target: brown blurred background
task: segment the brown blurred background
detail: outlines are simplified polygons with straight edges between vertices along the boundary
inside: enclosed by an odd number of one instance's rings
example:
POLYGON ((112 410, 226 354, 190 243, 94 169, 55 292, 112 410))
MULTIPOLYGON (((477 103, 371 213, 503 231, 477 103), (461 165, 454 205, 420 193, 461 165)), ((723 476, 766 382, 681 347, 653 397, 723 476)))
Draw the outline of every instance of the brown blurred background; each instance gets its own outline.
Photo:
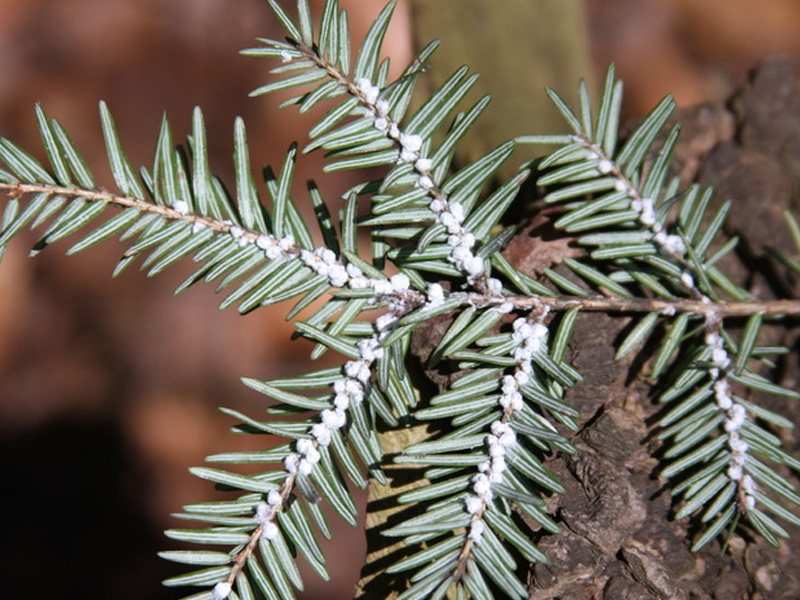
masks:
MULTIPOLYGON (((282 321, 283 310, 261 310, 245 317, 215 310, 219 299, 207 288, 192 289, 176 300, 170 292, 191 270, 187 264, 149 280, 132 268, 113 281, 108 277, 122 249, 112 243, 67 259, 63 243, 30 261, 25 254, 37 238, 30 233, 12 244, 0 268, 0 475, 5 534, 0 542, 0 589, 16 598, 175 598, 179 593, 159 587, 159 579, 180 571, 155 557, 156 550, 170 547, 160 531, 177 523, 167 515, 187 502, 214 498, 210 485, 191 477, 185 469, 210 453, 266 443, 261 439, 245 439, 228 432, 231 421, 215 410, 222 404, 257 415, 266 400, 237 382, 242 375, 266 379, 303 371, 310 346, 288 340, 292 329, 282 321)), ((193 105, 204 108, 214 171, 231 181, 232 125, 236 114, 246 119, 254 164, 278 163, 292 139, 304 140, 307 121, 288 109, 277 114, 275 98, 249 99, 246 93, 265 81, 267 62, 236 55, 256 37, 280 35, 264 0, 0 0, 0 132, 42 156, 32 108, 37 100, 66 126, 103 183, 110 184, 97 114, 97 100, 106 99, 115 115, 119 132, 134 164, 150 163, 162 110, 168 111, 177 139, 188 134, 193 105)), ((780 52, 800 61, 800 2, 790 0, 586 0, 584 13, 595 82, 613 60, 626 86, 625 115, 641 115, 670 91, 682 106, 723 98, 761 58, 780 52)), ((348 598, 365 552, 361 532, 340 525, 328 553, 334 583, 331 587, 308 575, 306 598, 348 598)), ((389 35, 390 52, 400 65, 411 55, 410 9, 404 3, 389 35)), ((354 27, 362 33, 383 2, 349 0, 354 27)), ((353 181, 353 174, 320 179, 327 198, 333 199, 353 181)), ((317 176, 320 157, 303 157, 303 172, 317 176)), ((481 36, 491 49, 491 34, 481 36)))

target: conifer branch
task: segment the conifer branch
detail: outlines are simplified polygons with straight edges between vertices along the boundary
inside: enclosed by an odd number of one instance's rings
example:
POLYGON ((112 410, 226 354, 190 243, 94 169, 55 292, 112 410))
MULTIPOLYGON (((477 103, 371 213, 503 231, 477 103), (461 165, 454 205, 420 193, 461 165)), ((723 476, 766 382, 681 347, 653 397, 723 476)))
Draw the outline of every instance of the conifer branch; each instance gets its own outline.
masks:
MULTIPOLYGON (((398 152, 397 163, 412 165, 416 175, 416 185, 423 189, 429 197, 428 205, 438 222, 446 228, 449 234, 448 243, 452 248, 449 260, 468 275, 468 282, 481 292, 499 291, 500 280, 488 280, 484 272, 483 262, 472 250, 476 242, 475 235, 463 225, 465 218, 464 207, 458 203, 451 203, 432 172, 433 160, 423 155, 423 138, 418 134, 404 132, 401 124, 391 117, 389 101, 381 97, 383 91, 364 76, 354 80, 318 52, 316 48, 298 40, 288 40, 299 54, 298 60, 307 60, 344 88, 363 108, 365 118, 371 122, 375 129, 392 141, 398 152)), ((285 50, 281 60, 289 64, 296 56, 285 50)), ((385 11, 393 8, 394 4, 390 2, 385 11)))
POLYGON ((325 499, 344 520, 355 524, 355 506, 345 481, 364 487, 368 477, 385 484, 377 419, 393 429, 413 421, 436 423, 432 438, 402 449, 395 463, 424 465, 431 484, 403 494, 398 502, 420 504, 418 514, 384 532, 404 539, 411 553, 386 568, 391 573, 413 571, 401 600, 445 597, 453 587, 460 598, 528 597, 518 564, 546 561, 517 512, 543 531, 558 533, 559 523, 545 512, 544 496, 566 490, 544 463, 546 454, 577 452, 566 436, 579 429, 579 412, 568 403, 567 390, 581 379, 567 352, 579 312, 631 315, 633 326, 617 349, 617 359, 641 347, 656 330, 664 333, 649 376, 661 386, 659 436, 667 462, 661 471, 682 499, 677 518, 693 515, 707 526, 692 547, 697 550, 742 518, 771 543, 787 533, 772 516, 800 525, 800 518, 772 497, 800 506, 800 497, 776 467, 800 470, 800 461, 787 453, 772 430, 791 427, 791 421, 746 399, 751 390, 797 400, 800 395, 761 376, 768 355, 788 351, 781 347, 758 345, 763 323, 800 317, 800 299, 761 300, 729 279, 717 263, 736 243, 718 239, 730 204, 710 211, 711 193, 694 186, 684 193, 667 176, 679 129, 669 130, 656 157, 649 159, 675 103, 667 97, 618 148, 620 86, 610 69, 595 116, 584 85, 579 117, 553 91, 548 91, 573 131, 565 136, 523 136, 456 170, 451 164, 456 147, 489 102, 485 97, 464 112, 455 112, 476 79, 461 68, 414 113, 407 115, 415 83, 436 44, 424 48, 396 82, 388 82, 388 61, 379 60, 394 1, 381 11, 351 66, 347 17, 335 0, 327 0, 316 29, 307 0, 298 0, 296 20, 275 0, 268 0, 288 36, 285 41, 261 40, 265 46, 244 53, 281 60, 272 73, 286 76, 255 91, 254 95, 301 87, 293 102, 304 111, 327 99, 335 105, 311 131, 308 150, 327 150, 330 170, 383 165, 382 177, 351 189, 336 220, 314 186, 309 190, 325 243, 318 247, 289 192, 298 150, 293 144, 277 178, 266 178, 272 212, 261 203, 250 170, 244 124, 238 119, 235 130, 236 203, 210 174, 202 112, 194 112, 191 161, 176 150, 164 119, 152 173, 144 168, 138 177, 123 153, 108 109, 101 103, 101 120, 117 194, 98 187, 60 124, 36 110, 51 171, 7 139, 0 140, 0 189, 10 197, 0 228, 0 249, 23 228, 53 220, 36 249, 84 228, 90 232, 69 251, 78 251, 113 235, 136 238, 116 271, 146 252, 151 275, 190 255, 201 267, 179 289, 200 281, 238 282, 222 306, 238 302, 240 311, 300 296, 290 318, 324 298, 295 328, 317 344, 313 357, 331 349, 346 357, 341 366, 268 382, 245 379, 244 384, 277 401, 266 413, 297 418, 263 422, 228 409, 242 432, 266 432, 289 440, 263 451, 225 453, 208 457, 210 463, 271 463, 283 468, 247 475, 211 468, 193 468, 194 475, 243 493, 235 500, 186 506, 180 518, 209 524, 203 529, 172 529, 166 535, 189 543, 226 545, 230 551, 165 552, 164 558, 204 568, 167 580, 168 585, 201 585, 214 600, 255 597, 254 584, 266 598, 290 598, 303 585, 295 561, 298 551, 323 578, 327 575, 316 535, 331 533, 318 503, 325 499), (530 274, 519 272, 500 253, 515 231, 497 226, 530 170, 536 170, 549 202, 566 203, 555 225, 589 249, 585 258, 562 260, 581 284, 550 269, 530 274), (411 334, 435 317, 445 330, 431 345, 427 366, 455 373, 437 396, 420 398, 408 367, 411 334), (518 143, 545 142, 562 146, 491 192, 481 192, 518 143), (357 228, 370 230, 371 253, 359 253, 357 228), (98 227, 94 222, 106 205, 122 211, 98 227), (730 319, 745 320, 742 331, 733 335, 725 328, 730 319), (368 196, 369 214, 359 218, 356 203, 368 196))

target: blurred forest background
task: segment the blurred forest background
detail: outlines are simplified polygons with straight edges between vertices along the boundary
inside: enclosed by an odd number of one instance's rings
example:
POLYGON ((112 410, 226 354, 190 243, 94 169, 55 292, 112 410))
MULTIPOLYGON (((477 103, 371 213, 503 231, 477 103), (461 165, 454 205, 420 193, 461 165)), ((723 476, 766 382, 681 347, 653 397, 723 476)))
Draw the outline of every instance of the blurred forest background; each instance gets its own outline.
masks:
MULTIPOLYGON (((310 345, 288 341, 293 328, 283 321, 284 308, 260 310, 243 317, 232 311, 218 312, 212 290, 199 286, 175 300, 171 291, 192 269, 188 263, 150 281, 133 268, 114 280, 108 277, 122 249, 110 243, 75 257, 63 256, 64 243, 29 261, 26 253, 37 237, 33 233, 11 245, 0 268, 0 472, 5 519, 0 577, 8 598, 175 598, 180 592, 160 587, 159 580, 180 570, 154 556, 170 545, 160 531, 177 523, 168 516, 186 502, 213 499, 211 485, 191 477, 186 470, 210 453, 272 442, 231 435, 228 420, 215 409, 222 404, 257 415, 266 399, 238 383, 240 375, 264 379, 303 371, 310 345)), ((232 126, 236 114, 245 117, 255 165, 278 164, 292 139, 304 140, 309 120, 290 109, 278 113, 275 98, 249 99, 247 93, 265 81, 268 63, 236 55, 257 36, 280 36, 264 0, 0 0, 0 133, 42 154, 32 107, 38 101, 65 125, 102 182, 111 185, 97 114, 97 101, 105 98, 114 113, 121 138, 134 164, 150 164, 162 111, 167 110, 177 139, 189 133, 192 106, 202 106, 206 118, 214 172, 231 182, 232 126)), ((674 93, 680 106, 723 99, 766 55, 784 54, 800 62, 800 2, 791 0, 585 0, 573 32, 585 42, 590 80, 598 81, 613 60, 626 87, 624 111, 629 118, 647 112, 665 93, 674 93)), ((364 555, 363 531, 338 525, 327 553, 334 582, 332 587, 309 574, 304 598, 349 598, 364 555)), ((412 54, 411 4, 402 0, 387 43, 397 68, 412 54)), ((381 0, 344 0, 359 38, 382 6, 381 0)), ((328 200, 336 198, 356 177, 349 174, 319 179, 328 200)), ((298 193, 306 177, 319 176, 319 156, 301 157, 298 193)), ((497 32, 477 32, 489 53, 497 32)), ((493 89, 489 80, 486 87, 497 95, 514 95, 515 89, 493 89)), ((558 82, 558 90, 570 92, 578 81, 558 82)), ((436 32, 438 22, 428 13, 425 29, 436 32)), ((543 49, 541 61, 556 60, 543 49)), ((417 11, 430 2, 416 0, 417 11)))

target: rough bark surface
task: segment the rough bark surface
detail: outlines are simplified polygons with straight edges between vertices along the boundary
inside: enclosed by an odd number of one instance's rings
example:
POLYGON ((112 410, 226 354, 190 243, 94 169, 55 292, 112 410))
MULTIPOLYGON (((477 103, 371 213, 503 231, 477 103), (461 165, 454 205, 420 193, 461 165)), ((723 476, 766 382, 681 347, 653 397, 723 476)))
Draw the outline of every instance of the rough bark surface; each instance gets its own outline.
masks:
MULTIPOLYGON (((658 477, 658 443, 652 432, 659 408, 646 376, 651 349, 647 348, 629 360, 614 362, 614 345, 624 333, 629 319, 593 314, 581 315, 570 348, 572 362, 586 379, 568 393, 567 400, 582 412, 582 429, 572 438, 580 453, 572 457, 553 456, 547 463, 567 488, 567 494, 551 498, 549 508, 564 528, 563 534, 545 536, 536 541, 550 558, 550 565, 533 565, 527 575, 531 600, 594 600, 795 600, 800 597, 800 530, 789 527, 792 538, 776 549, 743 528, 731 538, 724 554, 718 539, 696 554, 689 551, 694 530, 690 521, 673 522, 674 506, 665 480, 658 477)), ((797 296, 798 282, 773 266, 763 248, 771 246, 789 251, 793 247, 781 213, 800 206, 800 98, 794 66, 775 58, 762 64, 726 104, 699 106, 678 116, 685 129, 676 154, 676 172, 687 183, 693 181, 716 187, 716 202, 734 201, 726 234, 741 236, 740 250, 728 259, 725 269, 761 297, 797 296)), ((575 252, 560 239, 551 239, 547 218, 536 217, 507 248, 507 258, 532 275, 557 262, 564 251, 575 252)), ((442 334, 447 324, 435 323, 417 335, 413 348, 420 357, 442 334)), ((763 398, 756 400, 800 423, 800 404, 763 398)), ((796 357, 778 367, 780 382, 796 389, 800 373, 796 357)), ((772 341, 797 347, 797 330, 776 326, 767 332, 772 341)), ((362 597, 385 597, 394 582, 372 580, 362 597)), ((386 507, 387 494, 372 489, 369 511, 373 517, 386 507)), ((783 437, 788 450, 798 454, 800 436, 791 432, 783 437)), ((371 549, 381 542, 379 528, 371 529, 367 538, 371 549)), ((440 389, 447 385, 448 376, 439 372, 431 378, 440 389)))

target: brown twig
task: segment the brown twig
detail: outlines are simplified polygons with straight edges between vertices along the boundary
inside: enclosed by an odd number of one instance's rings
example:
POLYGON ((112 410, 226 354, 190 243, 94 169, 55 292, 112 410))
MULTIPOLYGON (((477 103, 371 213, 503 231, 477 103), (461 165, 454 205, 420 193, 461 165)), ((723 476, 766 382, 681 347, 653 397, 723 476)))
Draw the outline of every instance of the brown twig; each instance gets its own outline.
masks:
MULTIPOLYGON (((666 315, 677 313, 687 313, 703 316, 715 315, 720 318, 743 317, 759 313, 771 316, 800 317, 800 300, 791 299, 718 302, 681 298, 669 299, 626 298, 601 296, 593 297, 555 296, 495 296, 478 292, 466 292, 460 294, 465 305, 494 306, 510 303, 516 311, 525 311, 545 307, 552 311, 560 312, 575 308, 589 312, 602 312, 612 314, 661 312, 666 315)), ((85 198, 91 201, 101 201, 123 208, 131 208, 160 215, 168 219, 198 223, 219 233, 229 233, 233 225, 220 220, 180 212, 172 208, 151 203, 144 200, 122 196, 101 189, 89 190, 46 184, 0 183, 0 190, 5 190, 11 195, 46 194, 85 198)), ((413 307, 423 306, 428 298, 423 292, 404 292, 406 302, 413 307)), ((255 239, 263 234, 259 232, 244 230, 241 236, 255 239)))

